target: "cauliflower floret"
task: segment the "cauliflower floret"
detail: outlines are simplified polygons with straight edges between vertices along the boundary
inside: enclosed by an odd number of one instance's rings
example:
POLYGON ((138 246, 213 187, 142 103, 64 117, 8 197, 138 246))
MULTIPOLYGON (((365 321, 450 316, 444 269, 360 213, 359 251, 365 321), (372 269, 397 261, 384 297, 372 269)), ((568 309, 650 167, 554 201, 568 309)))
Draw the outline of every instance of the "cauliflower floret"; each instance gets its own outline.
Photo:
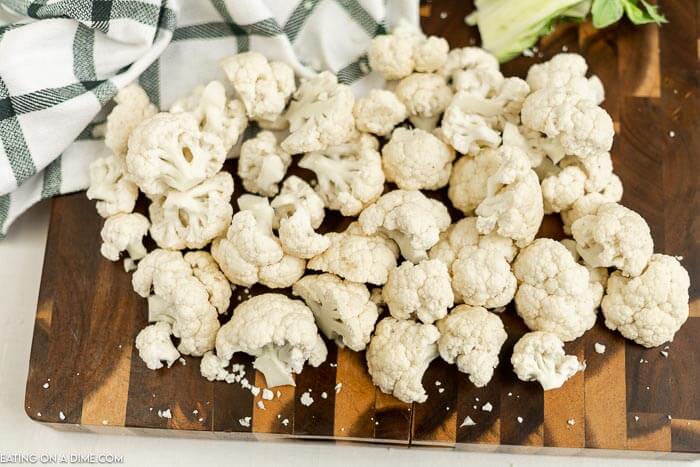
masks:
POLYGON ((538 178, 535 172, 531 169, 529 160, 523 151, 516 147, 504 146, 499 149, 502 154, 502 164, 495 173, 487 179, 487 196, 479 205, 475 211, 478 217, 477 228, 481 233, 486 234, 494 231, 501 235, 512 239, 518 247, 523 247, 532 242, 541 224, 543 217, 543 207, 542 194, 538 178))
POLYGON ((448 270, 444 263, 438 260, 423 260, 418 264, 414 264, 408 261, 403 262, 399 267, 390 271, 387 282, 383 289, 383 300, 387 304, 392 317, 399 319, 409 319, 414 316, 424 323, 431 324, 437 320, 443 318, 454 303, 450 277, 448 270))
POLYGON ((414 73, 403 79, 398 83, 395 89, 396 95, 405 106, 410 120, 416 126, 428 131, 434 129, 440 116, 448 106, 452 97, 452 91, 442 76, 432 73, 414 73))
POLYGON ((146 195, 153 196, 163 195, 170 187, 183 192, 191 188, 217 173, 221 168, 227 154, 220 138, 211 134, 200 132, 197 120, 189 113, 172 114, 168 113, 159 113, 141 123, 132 133, 129 139, 129 147, 126 157, 126 172, 129 178, 133 180, 146 195))
POLYGON ((540 238, 521 250, 513 265, 513 271, 518 281, 519 286, 515 296, 516 310, 531 330, 552 332, 564 341, 570 341, 579 337, 594 325, 597 313, 594 293, 590 284, 590 275, 586 268, 576 262, 565 246, 555 240, 540 238))
POLYGON ((258 282, 271 288, 282 288, 290 286, 303 275, 305 260, 285 254, 279 241, 272 231, 274 212, 266 198, 250 195, 241 195, 238 200, 240 211, 234 215, 225 237, 217 238, 212 244, 211 253, 225 275, 232 283, 248 287, 258 282))
POLYGON ((653 252, 653 241, 649 227, 644 219, 637 213, 617 203, 607 203, 602 205, 596 210, 595 214, 587 215, 575 221, 571 227, 572 234, 577 244, 577 251, 591 267, 615 267, 621 270, 625 276, 638 276, 644 269, 653 252))
POLYGON ((152 223, 150 231, 152 237, 159 247, 168 249, 201 248, 208 244, 215 238, 224 234, 231 221, 233 210, 230 201, 233 192, 234 184, 231 175, 226 172, 221 172, 186 191, 179 191, 169 190, 165 195, 154 200, 149 207, 149 212, 152 223))
POLYGON ((365 284, 357 283, 343 280, 332 274, 315 275, 305 276, 293 285, 293 294, 301 297, 314 314, 318 327, 326 337, 335 341, 339 347, 346 347, 358 352, 364 350, 370 341, 370 336, 379 315, 377 305, 370 300, 370 294, 365 284))
POLYGON ((383 76, 387 80, 394 80, 401 79, 409 75, 414 71, 425 72, 432 72, 441 68, 447 59, 449 47, 445 39, 433 36, 426 38, 419 29, 402 19, 398 26, 389 34, 376 36, 371 42, 368 53, 370 67, 383 76))
POLYGON ((265 196, 275 196, 279 190, 279 183, 284 177, 291 162, 291 156, 279 147, 275 135, 268 131, 262 131, 253 138, 247 140, 242 144, 238 164, 238 174, 242 181, 244 187, 247 191, 265 196))
POLYGON ((227 153, 236 143, 248 124, 245 107, 242 102, 236 99, 228 100, 224 85, 218 81, 211 81, 206 86, 202 85, 196 87, 191 95, 177 100, 170 108, 171 113, 189 112, 196 118, 202 131, 210 133, 220 138, 223 143, 224 149, 227 153))
POLYGON ((372 89, 367 96, 359 99, 354 103, 353 113, 357 129, 364 132, 372 133, 379 136, 385 136, 391 133, 395 126, 406 119, 407 115, 407 111, 405 106, 393 92, 387 90, 377 89, 372 89))
POLYGON ((281 219, 278 233, 281 245, 285 253, 300 258, 308 259, 320 254, 330 246, 330 240, 323 235, 316 233, 312 227, 310 214, 303 208, 298 208, 291 216, 281 219))
POLYGON ((576 242, 571 239, 564 239, 560 242, 565 246, 576 262, 584 266, 589 272, 591 293, 594 298, 594 307, 598 308, 599 307, 606 288, 609 275, 607 268, 597 268, 586 265, 585 263, 576 250, 576 242))
POLYGON ((563 342, 555 334, 547 332, 531 332, 522 336, 519 341, 515 344, 511 360, 515 373, 521 381, 538 381, 545 391, 561 387, 573 375, 585 367, 579 362, 576 356, 565 354, 563 342))
POLYGON ((565 87, 590 100, 599 105, 604 99, 604 90, 600 81, 595 75, 590 78, 585 78, 588 67, 584 58, 580 55, 572 53, 562 53, 556 55, 546 62, 538 64, 534 64, 528 69, 527 82, 533 91, 546 88, 559 87, 565 87))
POLYGON ((602 308, 606 326, 613 330, 617 330, 625 337, 645 347, 655 347, 672 340, 675 334, 687 319, 689 314, 689 295, 690 279, 687 271, 675 257, 655 253, 649 261, 647 266, 639 277, 627 278, 619 271, 613 272, 608 281, 607 292, 602 301, 602 308))
POLYGON ((107 157, 95 159, 89 166, 90 182, 87 192, 87 199, 96 200, 96 208, 100 216, 106 218, 121 213, 129 213, 133 211, 138 194, 138 187, 125 176, 122 163, 116 154, 107 157))
POLYGON ((420 324, 410 320, 398 320, 392 317, 383 318, 377 325, 374 334, 369 344, 366 354, 368 369, 374 384, 380 388, 384 393, 392 394, 400 400, 407 403, 416 402, 423 402, 428 398, 421 381, 424 374, 431 361, 439 355, 438 351, 437 342, 440 335, 438 330, 433 324, 420 324))
POLYGON ((447 185, 452 169, 452 162, 455 158, 455 153, 453 149, 432 134, 420 129, 397 128, 393 132, 389 141, 382 149, 382 162, 387 181, 394 182, 400 189, 411 190, 436 190, 447 185))
POLYGON ((294 95, 286 114, 290 127, 290 134, 281 144, 282 148, 291 154, 323 150, 328 147, 341 144, 350 140, 355 131, 353 114, 354 96, 350 88, 346 85, 338 83, 336 76, 329 72, 325 71, 313 78, 303 81, 294 95))
POLYGON ((275 214, 273 222, 273 228, 279 228, 280 220, 291 215, 298 209, 304 208, 310 216, 311 226, 315 229, 319 228, 322 223, 325 216, 324 203, 322 199, 307 182, 297 176, 293 175, 286 179, 282 185, 280 193, 271 202, 271 206, 274 210, 275 214))
POLYGON ((568 154, 584 158, 603 152, 609 151, 612 145, 614 132, 612 119, 605 110, 598 106, 592 101, 584 98, 567 88, 544 88, 533 92, 526 98, 522 108, 521 116, 523 124, 533 130, 539 131, 545 134, 555 143, 561 146, 560 155, 568 154))
POLYGON ((571 226, 577 220, 587 215, 594 214, 601 205, 608 203, 616 203, 621 200, 623 193, 623 186, 618 176, 612 175, 606 187, 601 191, 586 194, 575 202, 570 209, 560 213, 563 225, 563 230, 567 235, 571 235, 571 226))
POLYGON ((497 148, 501 141, 500 133, 497 129, 498 116, 501 110, 497 103, 484 100, 476 96, 461 91, 454 97, 445 111, 441 126, 442 131, 446 139, 458 152, 472 156, 479 154, 485 148, 497 148))
POLYGON ((490 308, 500 308, 511 302, 516 292, 517 282, 512 272, 508 259, 501 254, 502 252, 494 248, 470 246, 466 246, 460 250, 456 259, 452 264, 451 270, 453 277, 452 285, 457 295, 465 304, 490 308))
POLYGON ((281 294, 267 293, 250 298, 238 305, 234 311, 231 320, 222 327, 216 337, 216 354, 224 365, 230 361, 234 353, 243 352, 255 357, 253 367, 263 373, 268 388, 284 385, 295 385, 292 373, 300 373, 306 361, 316 368, 327 359, 327 350, 314 321, 314 316, 310 309, 301 301, 291 299, 281 294))
POLYGON ((164 361, 169 368, 174 362, 180 358, 180 354, 173 344, 171 338, 172 331, 170 323, 164 322, 158 322, 142 329, 138 334, 135 340, 135 347, 139 352, 139 356, 149 369, 154 370, 162 368, 164 361))
POLYGON ((138 260, 144 257, 147 252, 143 244, 143 237, 147 234, 150 224, 147 218, 140 214, 135 213, 125 214, 121 213, 110 217, 106 220, 101 231, 101 237, 103 242, 101 246, 101 254, 111 261, 118 261, 122 251, 127 251, 128 257, 134 260, 138 260))
POLYGON ((556 213, 570 209, 574 202, 584 195, 584 188, 586 179, 586 175, 577 166, 569 166, 555 174, 544 178, 541 183, 541 188, 543 199, 545 214, 556 213))
POLYGON ((298 166, 315 172, 318 182, 316 190, 328 208, 334 210, 339 210, 344 216, 356 216, 363 208, 376 200, 383 191, 385 178, 381 166, 382 162, 378 149, 378 141, 373 137, 364 133, 358 138, 351 142, 329 147, 322 151, 308 153, 299 162, 298 166))
POLYGON ((332 273, 351 281, 376 285, 383 285, 387 281, 389 272, 396 267, 399 252, 396 243, 382 235, 366 236, 357 223, 353 223, 343 232, 338 233, 334 232, 325 235, 330 241, 330 246, 321 254, 309 260, 307 265, 309 269, 332 273))
POLYGON ((215 306, 219 314, 225 314, 228 309, 232 292, 230 284, 218 266, 211 254, 205 251, 193 251, 185 254, 184 259, 191 267, 193 275, 204 285, 208 292, 210 303, 215 306))
POLYGON ((485 387, 493 377, 494 369, 498 366, 500 349, 505 342, 507 337, 502 321, 494 314, 481 307, 459 305, 448 316, 437 322, 437 327, 440 332, 438 343, 440 355, 447 362, 451 364, 456 363, 460 372, 468 374, 471 382, 477 387, 485 387))
POLYGON ((106 119, 105 132, 105 145, 112 150, 114 155, 123 158, 127 151, 127 147, 128 139, 133 130, 144 120, 156 114, 159 110, 150 101, 144 90, 136 84, 132 84, 120 90, 114 98, 116 104, 106 119))
POLYGON ((563 169, 572 166, 579 168, 585 175, 585 182, 584 186, 586 193, 597 192, 604 191, 611 182, 611 178, 614 177, 612 160, 609 152, 602 152, 582 159, 574 156, 566 156, 557 164, 563 169))
POLYGON ((166 322, 172 325, 172 334, 181 340, 177 349, 184 355, 200 356, 213 348, 215 337, 220 326, 218 321, 216 308, 210 301, 210 296, 206 286, 194 276, 192 268, 184 259, 180 252, 157 249, 151 252, 142 259, 132 277, 133 289, 142 296, 148 298, 149 322, 166 322))
POLYGON ((428 198, 419 191, 411 190, 395 190, 382 196, 373 204, 363 210, 358 219, 363 232, 368 235, 383 233, 396 242, 399 246, 402 256, 413 263, 417 263, 427 258, 427 251, 438 242, 440 233, 444 231, 449 227, 451 220, 446 207, 439 201, 428 198))
POLYGON ((485 97, 493 93, 493 89, 498 89, 504 79, 499 70, 499 63, 495 57, 479 47, 464 47, 451 50, 448 55, 445 64, 439 72, 450 81, 455 91, 464 91, 477 96, 485 97))
POLYGON ((458 159, 453 167, 448 186, 448 197, 455 208, 459 209, 466 215, 472 215, 477 207, 487 197, 487 180, 496 173, 503 162, 502 152, 496 149, 486 148, 474 157, 465 156, 458 159))
POLYGON ((220 65, 244 104, 249 119, 272 121, 276 120, 284 110, 289 98, 295 90, 294 72, 289 66, 281 62, 268 62, 267 58, 258 52, 245 52, 225 58, 221 61, 220 65))

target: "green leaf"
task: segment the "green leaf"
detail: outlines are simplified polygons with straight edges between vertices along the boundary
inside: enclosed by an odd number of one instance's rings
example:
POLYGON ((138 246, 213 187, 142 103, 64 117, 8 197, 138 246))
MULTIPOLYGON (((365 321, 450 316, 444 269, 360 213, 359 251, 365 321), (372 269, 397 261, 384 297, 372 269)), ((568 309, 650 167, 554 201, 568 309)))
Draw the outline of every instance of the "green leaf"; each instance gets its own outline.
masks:
POLYGON ((657 5, 653 5, 644 0, 641 0, 642 5, 644 8, 648 16, 657 24, 666 23, 668 22, 664 15, 660 12, 657 5))
POLYGON ((642 8, 638 5, 636 0, 621 0, 627 16, 633 24, 638 25, 653 23, 660 24, 666 22, 665 17, 659 13, 656 6, 648 4, 646 1, 642 0, 642 8))
POLYGON ((623 6, 619 0, 594 0, 591 9, 593 27, 600 29, 610 26, 621 19, 624 13, 624 9, 623 6))

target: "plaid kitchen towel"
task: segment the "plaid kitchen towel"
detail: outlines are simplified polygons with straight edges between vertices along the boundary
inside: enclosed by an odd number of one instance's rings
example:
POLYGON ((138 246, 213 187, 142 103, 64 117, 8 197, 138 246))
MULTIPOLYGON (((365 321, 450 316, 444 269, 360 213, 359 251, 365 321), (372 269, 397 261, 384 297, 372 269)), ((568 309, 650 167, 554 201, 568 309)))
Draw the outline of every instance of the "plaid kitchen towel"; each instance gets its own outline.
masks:
POLYGON ((292 65, 299 76, 308 77, 322 69, 334 71, 342 82, 353 85, 357 93, 381 83, 381 78, 368 70, 366 51, 372 37, 383 32, 402 18, 418 24, 418 0, 0 0, 0 239, 19 215, 41 199, 84 189, 88 186, 88 164, 96 158, 108 155, 104 143, 93 136, 93 127, 103 121, 109 102, 118 90, 137 79, 155 104, 164 109, 197 85, 213 79, 226 79, 218 67, 218 60, 233 53, 254 50, 292 65))

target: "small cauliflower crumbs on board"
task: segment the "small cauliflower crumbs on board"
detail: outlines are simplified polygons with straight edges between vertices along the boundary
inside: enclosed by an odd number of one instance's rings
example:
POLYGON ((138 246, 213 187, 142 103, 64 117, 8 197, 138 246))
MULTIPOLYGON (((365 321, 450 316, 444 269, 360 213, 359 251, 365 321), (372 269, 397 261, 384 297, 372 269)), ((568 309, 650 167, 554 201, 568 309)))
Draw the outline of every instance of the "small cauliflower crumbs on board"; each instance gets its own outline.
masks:
POLYGON ((251 418, 252 417, 248 416, 238 420, 239 424, 244 427, 250 427, 251 423, 251 418))
POLYGON ((169 408, 165 410, 158 410, 158 412, 157 413, 160 418, 165 418, 170 419, 172 418, 172 414, 170 409, 169 408))
POLYGON ((61 411, 59 411, 59 419, 63 421, 66 418, 64 413, 61 411))
POLYGON ((281 423, 285 426, 285 427, 289 425, 289 420, 285 418, 281 423))
POLYGON ((328 395, 327 392, 322 392, 321 394, 321 398, 323 399, 327 399, 328 395))
POLYGON ((567 424, 570 426, 574 426, 576 422, 575 423, 575 419, 572 418, 572 419, 567 420, 567 424))
POLYGON ((272 400, 274 397, 274 393, 270 390, 266 388, 262 390, 262 399, 267 400, 272 400))
POLYGON ((314 403, 314 399, 310 396, 310 391, 307 391, 302 394, 300 398, 300 402, 305 406, 310 406, 314 403))
POLYGON ((257 403, 257 407, 261 410, 265 410, 265 406, 263 401, 261 400, 260 399, 257 403))
POLYGON ((463 427, 468 426, 472 426, 476 425, 476 422, 469 416, 467 416, 464 420, 460 426, 460 428, 463 427))
POLYGON ((519 416, 517 418, 518 423, 522 424, 523 422, 523 418, 519 416))
POLYGON ((341 392, 340 391, 342 390, 342 386, 343 386, 342 382, 340 382, 335 385, 335 390, 336 394, 341 392))
POLYGON ((604 354, 606 350, 606 346, 603 344, 596 342, 594 345, 594 350, 595 348, 596 353, 600 354, 604 354))
POLYGON ((482 406, 482 411, 489 412, 491 412, 493 409, 492 403, 488 402, 482 406))

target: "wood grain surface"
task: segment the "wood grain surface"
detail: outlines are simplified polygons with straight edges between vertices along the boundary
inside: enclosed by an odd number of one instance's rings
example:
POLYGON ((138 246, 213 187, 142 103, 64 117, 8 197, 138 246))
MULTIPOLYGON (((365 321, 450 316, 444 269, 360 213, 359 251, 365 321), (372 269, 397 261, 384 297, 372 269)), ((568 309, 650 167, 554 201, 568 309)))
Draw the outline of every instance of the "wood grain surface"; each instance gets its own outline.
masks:
MULTIPOLYGON (((146 303, 131 290, 130 277, 119 263, 108 263, 99 254, 101 220, 83 193, 54 199, 26 390, 26 412, 32 419, 65 429, 93 431, 113 430, 146 434, 264 439, 285 437, 444 446, 481 450, 599 454, 610 450, 652 456, 696 457, 700 450, 700 353, 694 350, 700 331, 699 251, 700 85, 698 6, 697 1, 660 1, 669 25, 633 27, 626 23, 599 32, 588 25, 562 25, 541 43, 533 58, 521 57, 503 66, 505 74, 523 76, 529 66, 563 50, 581 52, 606 85, 605 107, 613 117, 617 134, 613 150, 615 170, 625 184, 624 204, 644 215, 652 230, 656 251, 681 256, 691 275, 691 317, 669 346, 668 357, 626 341, 599 323, 583 337, 566 345, 567 351, 585 359, 588 367, 560 389, 544 393, 537 384, 517 381, 508 362, 513 344, 527 329, 511 307, 502 316, 509 336, 493 380, 486 388, 475 388, 462 373, 439 359, 432 363, 423 381, 430 396, 425 404, 405 404, 376 390, 367 374, 364 355, 330 345, 329 360, 318 368, 306 368, 296 379, 296 387, 283 387, 271 402, 236 385, 209 382, 199 376, 198 359, 186 358, 168 370, 148 371, 133 347, 135 335, 146 323, 146 303), (315 401, 310 407, 302 404, 299 397, 307 391, 315 401), (594 352, 595 342, 607 346, 604 355, 594 352), (462 423, 468 416, 476 423, 470 427, 462 423), (239 423, 250 416, 250 426, 239 423), (161 416, 169 408, 171 418, 161 416)), ((424 31, 447 37, 452 47, 478 44, 478 31, 463 24, 472 2, 434 1, 420 6, 424 31)), ((243 364, 250 383, 263 387, 264 379, 253 370, 250 358, 237 355, 234 362, 243 364)), ((557 221, 548 218, 540 235, 560 237, 557 221)), ((331 215, 324 228, 337 228, 348 221, 331 215)), ((240 287, 233 293, 233 305, 249 296, 240 287)), ((265 290, 257 285, 250 294, 265 290)))

